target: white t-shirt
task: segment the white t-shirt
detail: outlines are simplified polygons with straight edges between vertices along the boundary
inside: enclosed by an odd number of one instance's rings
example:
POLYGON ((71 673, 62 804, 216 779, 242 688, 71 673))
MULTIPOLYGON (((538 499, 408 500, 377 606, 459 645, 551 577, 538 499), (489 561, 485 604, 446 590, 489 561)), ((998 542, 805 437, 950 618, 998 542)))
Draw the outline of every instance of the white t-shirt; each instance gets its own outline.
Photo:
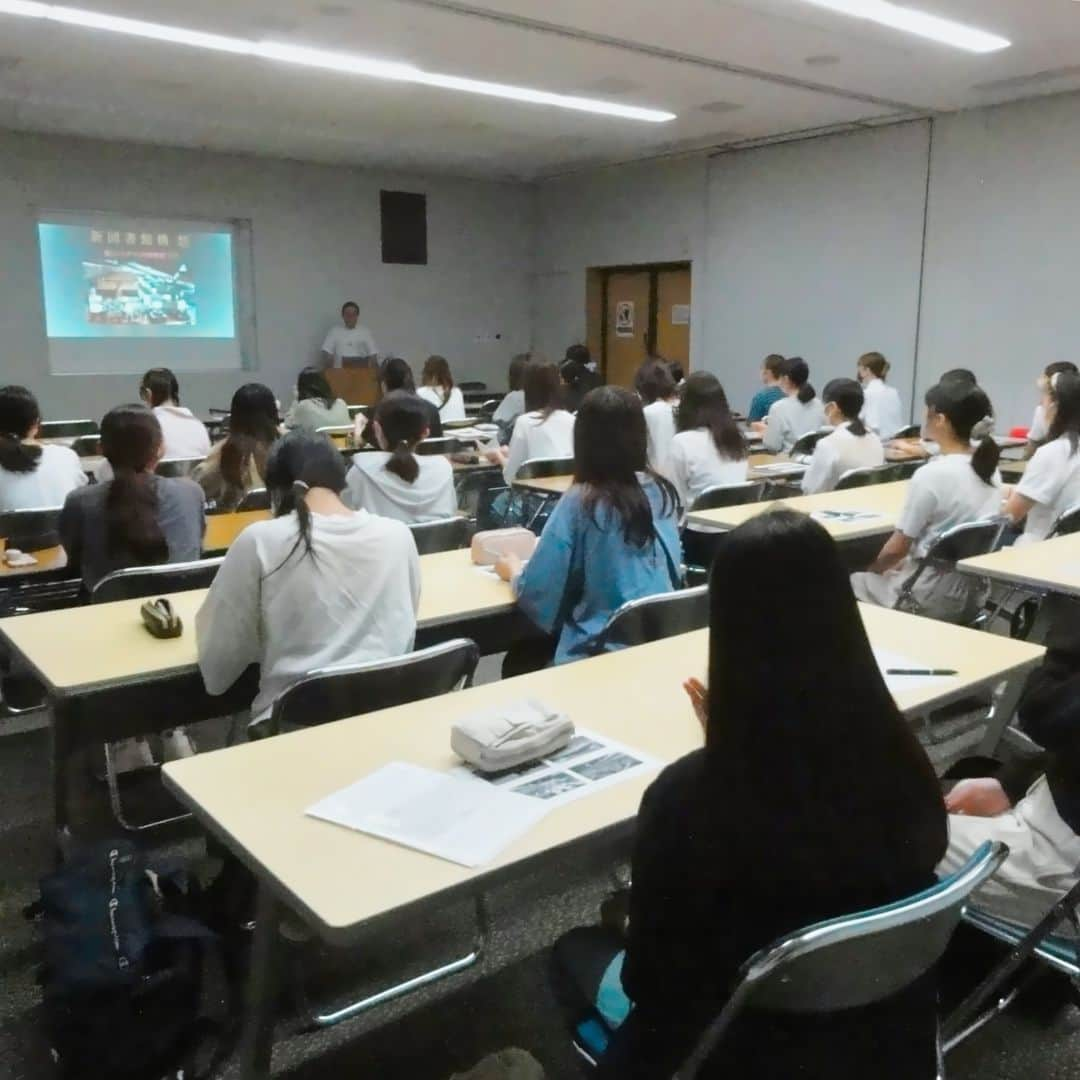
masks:
POLYGON ((834 490, 841 477, 850 470, 884 465, 884 448, 879 438, 872 431, 860 437, 852 434, 847 423, 837 426, 835 431, 818 442, 808 468, 802 479, 802 491, 808 495, 834 490))
POLYGON ((799 401, 797 395, 789 395, 772 404, 768 414, 763 441, 764 450, 769 453, 788 453, 802 436, 819 430, 826 425, 824 408, 818 396, 805 403, 799 401))
POLYGON ((62 507, 69 492, 88 483, 88 478, 78 457, 73 450, 59 445, 41 445, 41 455, 34 471, 25 473, 10 472, 0 467, 0 514, 18 510, 62 507))
POLYGON ((674 404, 670 401, 658 400, 644 407, 648 438, 647 453, 649 465, 656 471, 666 475, 668 459, 672 441, 675 436, 674 404))
POLYGON ((392 455, 388 452, 358 452, 353 457, 342 498, 349 507, 410 524, 444 519, 456 516, 457 504, 452 465, 445 457, 434 455, 416 457, 420 471, 412 485, 385 467, 392 455))
POLYGON ((1017 493, 1035 502, 1027 515, 1025 531, 1017 540, 1017 546, 1033 543, 1048 538, 1061 514, 1080 503, 1080 452, 1074 453, 1070 440, 1064 436, 1043 445, 1036 450, 1016 488, 1017 493))
POLYGON ((1046 420, 1045 409, 1041 403, 1036 407, 1029 430, 1028 439, 1031 442, 1041 442, 1046 439, 1049 431, 1049 427, 1046 420))
POLYGON ((443 421, 457 421, 466 419, 466 413, 463 395, 461 390, 455 386, 451 391, 444 403, 442 387, 422 386, 417 391, 418 396, 431 403, 439 410, 440 416, 443 421))
POLYGON ((415 544, 407 526, 361 511, 348 516, 311 515, 314 559, 302 547, 290 556, 299 533, 295 514, 249 525, 234 541, 195 620, 200 670, 209 693, 222 694, 251 663, 261 664, 260 688, 252 706, 252 719, 262 719, 283 692, 312 671, 325 666, 360 663, 400 656, 413 648, 420 591, 420 566, 415 544))
POLYGON ((901 400, 898 391, 878 378, 873 378, 863 384, 864 407, 860 415, 866 427, 883 439, 889 439, 905 426, 901 400))
POLYGON ((709 430, 703 428, 676 434, 672 441, 668 457, 667 475, 677 489, 684 508, 689 511, 699 496, 710 487, 746 482, 749 466, 748 459, 734 460, 721 455, 709 430))
POLYGON ((373 356, 378 352, 371 331, 358 323, 354 328, 349 329, 343 325, 334 326, 327 334, 321 350, 332 357, 335 366, 341 366, 342 358, 363 357, 373 356))
POLYGON ((152 409, 162 429, 163 437, 163 458, 204 458, 210 452, 211 442, 206 426, 187 408, 173 405, 161 405, 152 409))
POLYGON ((515 425, 508 449, 508 456, 504 469, 504 478, 508 484, 512 483, 521 465, 528 461, 536 459, 573 459, 573 449, 574 415, 558 408, 545 419, 540 412, 532 412, 520 415, 515 425))
POLYGON ((495 411, 492 418, 494 422, 508 423, 524 412, 525 405, 524 390, 515 390, 507 393, 495 411))

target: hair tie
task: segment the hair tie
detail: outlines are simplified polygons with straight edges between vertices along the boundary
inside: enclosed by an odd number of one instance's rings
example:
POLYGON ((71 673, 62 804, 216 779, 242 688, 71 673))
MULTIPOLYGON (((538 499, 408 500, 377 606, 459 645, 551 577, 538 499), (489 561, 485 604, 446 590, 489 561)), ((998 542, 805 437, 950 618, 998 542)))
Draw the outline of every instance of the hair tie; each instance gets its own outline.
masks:
POLYGON ((1052 390, 1056 390, 1060 376, 1064 373, 1059 371, 1054 373, 1050 378, 1050 387, 1052 390))
POLYGON ((310 486, 305 482, 301 480, 295 480, 292 485, 294 490, 299 489, 303 492, 307 492, 310 490, 310 486))

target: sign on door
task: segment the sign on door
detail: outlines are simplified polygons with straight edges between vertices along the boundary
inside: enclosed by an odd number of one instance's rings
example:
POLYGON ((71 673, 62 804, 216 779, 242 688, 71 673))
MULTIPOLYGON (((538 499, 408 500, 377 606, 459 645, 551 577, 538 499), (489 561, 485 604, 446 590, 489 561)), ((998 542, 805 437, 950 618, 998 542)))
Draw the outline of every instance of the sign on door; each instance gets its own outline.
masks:
POLYGON ((615 332, 617 337, 632 337, 634 333, 634 322, 635 306, 634 301, 618 301, 615 307, 615 332))

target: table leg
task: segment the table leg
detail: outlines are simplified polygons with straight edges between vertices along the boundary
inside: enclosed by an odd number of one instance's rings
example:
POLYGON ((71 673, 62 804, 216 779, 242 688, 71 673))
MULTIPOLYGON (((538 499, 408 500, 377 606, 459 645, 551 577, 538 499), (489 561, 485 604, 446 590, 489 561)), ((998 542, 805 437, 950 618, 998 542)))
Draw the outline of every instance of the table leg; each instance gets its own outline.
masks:
POLYGON ((1002 692, 995 695, 992 713, 988 720, 987 727, 977 751, 978 756, 992 757, 1000 744, 1005 732, 1013 718, 1026 681, 1026 673, 1010 676, 1002 692))
POLYGON ((69 796, 71 732, 76 721, 74 705, 70 702, 63 702, 53 699, 50 703, 52 718, 51 724, 54 824, 58 859, 62 860, 65 847, 70 837, 70 800, 69 796))
POLYGON ((243 1080, 258 1080, 269 1077, 272 1051, 277 990, 277 966, 278 924, 281 910, 280 906, 265 883, 259 882, 255 916, 255 925, 240 1045, 240 1075, 243 1080))

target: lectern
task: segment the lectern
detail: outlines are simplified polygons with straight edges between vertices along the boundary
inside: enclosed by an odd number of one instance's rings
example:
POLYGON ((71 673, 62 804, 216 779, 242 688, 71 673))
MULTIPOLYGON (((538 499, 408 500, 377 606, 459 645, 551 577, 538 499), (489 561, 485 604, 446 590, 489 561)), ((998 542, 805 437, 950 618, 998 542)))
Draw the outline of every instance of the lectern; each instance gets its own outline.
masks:
POLYGON ((325 370, 325 376, 334 394, 350 405, 375 405, 379 398, 378 370, 374 364, 370 366, 346 366, 339 368, 329 368, 325 370))

